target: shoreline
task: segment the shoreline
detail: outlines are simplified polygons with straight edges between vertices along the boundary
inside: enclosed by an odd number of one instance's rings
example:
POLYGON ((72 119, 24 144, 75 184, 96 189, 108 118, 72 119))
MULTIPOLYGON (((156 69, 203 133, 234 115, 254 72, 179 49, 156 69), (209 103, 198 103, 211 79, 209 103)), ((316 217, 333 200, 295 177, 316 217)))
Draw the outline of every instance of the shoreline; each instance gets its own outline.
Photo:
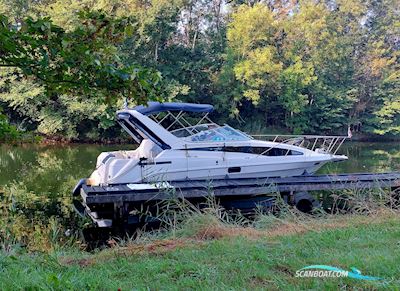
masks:
MULTIPOLYGON (((34 144, 46 146, 47 145, 65 145, 84 144, 91 145, 89 144, 98 145, 115 145, 130 144, 134 141, 129 137, 119 137, 108 139, 91 140, 87 139, 71 139, 71 140, 61 137, 62 136, 51 137, 39 135, 35 135, 30 137, 30 138, 12 141, 0 141, 0 145, 7 145, 18 146, 30 144, 34 144)), ((400 137, 392 136, 384 136, 361 134, 356 134, 350 138, 345 141, 346 143, 353 142, 374 142, 381 143, 400 142, 400 137)), ((250 135, 256 135, 259 133, 253 133, 250 135)), ((270 135, 280 135, 275 133, 274 133, 270 135)), ((312 135, 310 134, 303 134, 306 135, 312 135)))

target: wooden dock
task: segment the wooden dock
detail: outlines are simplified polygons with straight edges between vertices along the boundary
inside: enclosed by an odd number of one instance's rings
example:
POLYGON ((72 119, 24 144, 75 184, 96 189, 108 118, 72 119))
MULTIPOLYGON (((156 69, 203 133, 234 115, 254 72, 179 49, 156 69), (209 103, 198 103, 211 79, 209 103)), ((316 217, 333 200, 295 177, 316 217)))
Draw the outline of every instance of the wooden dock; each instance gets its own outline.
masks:
POLYGON ((329 191, 347 189, 361 189, 382 188, 394 190, 400 188, 400 172, 390 173, 367 173, 327 175, 318 175, 278 178, 221 180, 207 181, 186 181, 152 184, 130 184, 106 186, 90 186, 83 184, 80 189, 81 202, 75 201, 75 207, 80 213, 89 215, 97 225, 109 227, 122 223, 131 223, 138 220, 132 218, 131 211, 145 205, 149 207, 160 201, 176 198, 182 198, 195 201, 200 201, 206 197, 212 195, 227 205, 241 209, 254 207, 265 200, 264 207, 274 203, 270 198, 278 193, 287 201, 296 205, 300 200, 309 204, 304 211, 317 205, 316 201, 308 192, 325 190, 329 191))

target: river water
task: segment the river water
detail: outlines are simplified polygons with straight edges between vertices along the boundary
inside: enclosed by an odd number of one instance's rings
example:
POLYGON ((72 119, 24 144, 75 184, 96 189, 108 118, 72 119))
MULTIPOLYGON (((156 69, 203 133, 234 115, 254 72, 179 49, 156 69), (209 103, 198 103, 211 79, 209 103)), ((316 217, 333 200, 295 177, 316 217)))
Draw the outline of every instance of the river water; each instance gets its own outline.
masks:
MULTIPOLYGON (((102 151, 110 151, 124 149, 132 149, 136 147, 136 144, 116 145, 81 144, 65 145, 39 145, 30 144, 17 146, 5 145, 0 145, 0 187, 12 183, 21 183, 25 185, 28 190, 35 191, 50 192, 57 191, 61 185, 73 185, 73 182, 83 177, 88 177, 95 167, 96 158, 102 151)), ((349 142, 343 145, 339 153, 347 155, 349 159, 348 161, 325 165, 318 173, 347 173, 400 171, 400 142, 382 143, 363 143, 349 142)))

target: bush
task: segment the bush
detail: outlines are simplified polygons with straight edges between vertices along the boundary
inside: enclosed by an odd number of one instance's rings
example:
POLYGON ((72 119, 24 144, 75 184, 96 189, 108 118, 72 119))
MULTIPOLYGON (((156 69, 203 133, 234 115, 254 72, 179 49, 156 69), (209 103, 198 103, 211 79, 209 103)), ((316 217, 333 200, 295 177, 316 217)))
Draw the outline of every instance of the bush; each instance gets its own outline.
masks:
MULTIPOLYGON (((3 250, 7 251, 19 246, 31 251, 47 251, 54 250, 61 246, 67 246, 77 242, 79 231, 85 222, 75 215, 72 208, 72 196, 70 195, 71 181, 69 180, 62 184, 57 192, 48 192, 32 191, 22 182, 14 182, 0 189, 0 251, 3 250), (71 234, 65 235, 66 230, 71 234)), ((37 179, 37 176, 31 175, 32 180, 37 179)))
POLYGON ((22 134, 18 131, 16 127, 10 124, 9 123, 7 116, 1 113, 1 110, 0 113, 0 142, 8 141, 14 141, 20 138, 22 134))

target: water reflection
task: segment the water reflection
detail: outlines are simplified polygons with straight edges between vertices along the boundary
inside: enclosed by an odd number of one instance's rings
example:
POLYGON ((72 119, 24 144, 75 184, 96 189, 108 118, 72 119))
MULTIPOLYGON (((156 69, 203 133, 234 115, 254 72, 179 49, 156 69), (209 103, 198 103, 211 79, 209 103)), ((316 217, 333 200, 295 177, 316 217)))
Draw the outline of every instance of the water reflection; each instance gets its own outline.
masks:
POLYGON ((400 171, 400 143, 396 142, 384 143, 362 143, 350 142, 343 145, 340 153, 348 156, 349 160, 342 162, 329 164, 322 168, 320 172, 323 173, 350 173, 373 172, 381 172, 400 171))
POLYGON ((120 145, 107 146, 101 145, 86 145, 52 146, 30 145, 16 146, 2 145, 0 148, 0 186, 8 184, 12 182, 23 182, 29 191, 34 191, 41 190, 47 192, 56 192, 61 184, 71 179, 77 179, 83 177, 87 177, 93 170, 95 166, 97 156, 103 151, 111 151, 129 147, 129 145, 122 146, 120 145))
MULTIPOLYGON (((86 145, 51 146, 31 145, 14 146, 4 145, 0 145, 0 186, 15 181, 23 183, 29 191, 33 191, 56 192, 60 189, 60 185, 71 180, 76 180, 82 177, 87 177, 94 169, 97 156, 104 151, 110 151, 122 149, 130 149, 135 148, 135 144, 129 145, 86 145)), ((400 171, 400 143, 392 143, 348 143, 342 146, 341 153, 349 157, 348 161, 331 164, 324 166, 319 173, 341 173, 364 172, 377 172, 400 171)))

